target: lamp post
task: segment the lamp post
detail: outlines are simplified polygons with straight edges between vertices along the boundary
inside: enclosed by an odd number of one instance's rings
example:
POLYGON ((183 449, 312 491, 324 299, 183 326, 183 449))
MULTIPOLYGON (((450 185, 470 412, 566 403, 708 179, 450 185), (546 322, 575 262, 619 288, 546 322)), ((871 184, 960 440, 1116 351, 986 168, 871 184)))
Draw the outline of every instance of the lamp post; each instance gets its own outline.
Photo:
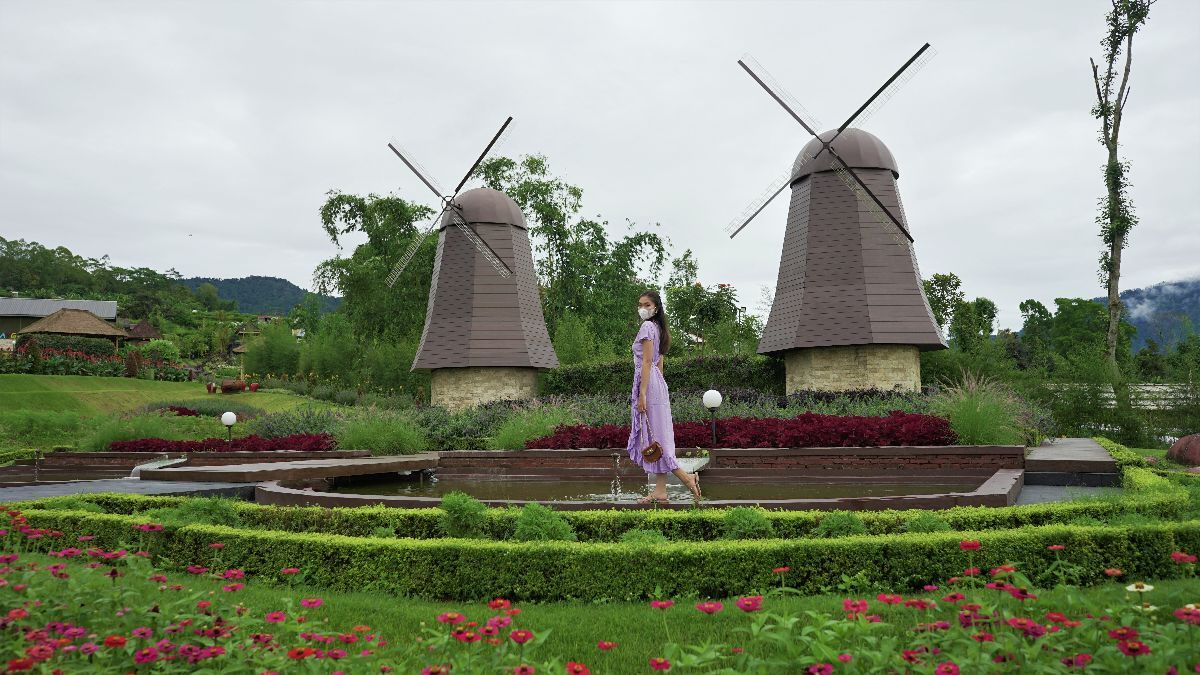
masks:
POLYGON ((723 402, 723 396, 716 390, 708 390, 703 395, 702 401, 704 406, 709 410, 711 423, 712 437, 712 447, 715 447, 717 443, 717 432, 715 420, 716 411, 723 402))
POLYGON ((237 417, 235 413, 227 411, 221 415, 221 421, 227 428, 228 438, 226 443, 231 443, 232 437, 232 426, 237 422, 237 417))

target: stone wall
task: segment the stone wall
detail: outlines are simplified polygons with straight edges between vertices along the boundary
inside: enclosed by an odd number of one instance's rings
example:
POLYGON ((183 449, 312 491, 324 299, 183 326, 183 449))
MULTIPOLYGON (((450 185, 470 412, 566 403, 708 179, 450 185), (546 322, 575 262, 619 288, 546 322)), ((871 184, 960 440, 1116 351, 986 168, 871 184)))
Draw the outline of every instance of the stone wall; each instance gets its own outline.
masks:
POLYGON ((431 404, 455 411, 497 400, 517 400, 530 399, 536 396, 537 382, 537 369, 518 367, 464 367, 435 369, 431 371, 431 404))
POLYGON ((909 345, 874 344, 868 345, 808 348, 790 350, 784 354, 786 373, 786 393, 802 390, 844 391, 870 389, 916 391, 920 390, 920 356, 918 347, 909 345))

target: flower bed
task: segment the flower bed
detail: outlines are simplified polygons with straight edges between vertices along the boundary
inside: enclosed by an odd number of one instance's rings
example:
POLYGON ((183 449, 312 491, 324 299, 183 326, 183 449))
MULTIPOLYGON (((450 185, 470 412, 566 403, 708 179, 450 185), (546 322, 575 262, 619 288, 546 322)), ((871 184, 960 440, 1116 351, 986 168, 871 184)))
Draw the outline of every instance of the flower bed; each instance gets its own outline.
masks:
POLYGON ((336 441, 330 434, 296 434, 268 439, 253 435, 231 439, 211 438, 195 441, 148 438, 129 441, 118 441, 110 444, 107 450, 115 452, 252 452, 275 451, 326 451, 338 449, 336 441))
MULTIPOLYGON (((765 447, 828 447, 939 446, 952 445, 957 439, 947 420, 935 416, 894 411, 882 417, 824 415, 805 413, 791 419, 734 417, 717 420, 717 442, 713 446, 710 424, 703 422, 675 422, 674 427, 676 447, 754 448, 765 447)), ((626 446, 630 432, 630 426, 606 425, 593 427, 584 425, 566 425, 557 427, 552 435, 528 441, 526 447, 531 449, 622 448, 626 446)))

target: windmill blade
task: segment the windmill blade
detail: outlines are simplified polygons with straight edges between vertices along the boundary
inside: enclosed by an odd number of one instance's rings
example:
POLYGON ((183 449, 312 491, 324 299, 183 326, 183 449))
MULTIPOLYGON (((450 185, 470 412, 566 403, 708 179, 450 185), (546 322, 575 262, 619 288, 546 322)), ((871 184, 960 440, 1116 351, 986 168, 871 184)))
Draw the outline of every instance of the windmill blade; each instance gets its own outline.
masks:
POLYGON ((821 124, 759 63, 747 53, 737 63, 781 106, 812 135, 816 136, 821 124))
POLYGON ((884 104, 935 56, 936 52, 929 43, 926 43, 911 57, 861 106, 838 128, 838 135, 857 119, 860 127, 884 104))
POLYGON ((789 169, 766 188, 762 194, 747 206, 739 216, 734 219, 726 226, 725 231, 731 239, 743 229, 790 183, 791 169, 789 169))
POLYGON ((510 115, 505 121, 477 159, 456 187, 451 196, 456 196, 472 175, 506 129, 513 119, 510 115))
POLYGON ((452 207, 449 212, 451 220, 493 267, 502 278, 506 278, 511 275, 511 271, 508 267, 465 219, 461 215, 457 207, 452 207))
POLYGON ((397 146, 394 142, 390 142, 387 147, 402 160, 405 164, 437 197, 439 201, 444 201, 446 194, 444 189, 433 179, 429 176, 428 172, 415 161, 407 150, 397 146))
MULTIPOLYGON (((833 155, 833 170, 840 180, 853 192, 860 203, 867 207, 874 217, 891 232, 893 226, 903 234, 909 242, 914 242, 913 238, 901 222, 865 184, 857 174, 830 148, 829 152, 833 155)), ((898 243, 902 243, 897 237, 898 243)))
POLYGON ((437 225, 445 211, 445 206, 430 223, 427 228, 416 236, 404 254, 394 267, 386 279, 386 284, 389 288, 393 286, 417 252, 421 246, 433 231, 437 225))

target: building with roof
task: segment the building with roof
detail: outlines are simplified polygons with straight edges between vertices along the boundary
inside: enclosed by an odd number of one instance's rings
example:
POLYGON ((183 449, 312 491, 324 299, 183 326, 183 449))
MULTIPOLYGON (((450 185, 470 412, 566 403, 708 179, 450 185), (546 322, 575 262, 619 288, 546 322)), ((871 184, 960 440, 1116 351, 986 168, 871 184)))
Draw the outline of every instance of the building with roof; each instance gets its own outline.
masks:
POLYGON ((11 336, 22 331, 26 327, 63 309, 85 310, 101 320, 115 326, 117 307, 117 301, 78 300, 0 297, 0 332, 11 336))
POLYGON ((112 339, 118 341, 128 338, 128 334, 123 330, 107 322, 88 311, 83 309, 63 308, 52 314, 28 325, 20 331, 20 335, 39 334, 70 335, 83 337, 112 339))
POLYGON ((163 339, 163 337, 160 331, 147 321, 142 321, 137 324, 128 330, 129 340, 130 343, 147 343, 153 340, 163 339))

